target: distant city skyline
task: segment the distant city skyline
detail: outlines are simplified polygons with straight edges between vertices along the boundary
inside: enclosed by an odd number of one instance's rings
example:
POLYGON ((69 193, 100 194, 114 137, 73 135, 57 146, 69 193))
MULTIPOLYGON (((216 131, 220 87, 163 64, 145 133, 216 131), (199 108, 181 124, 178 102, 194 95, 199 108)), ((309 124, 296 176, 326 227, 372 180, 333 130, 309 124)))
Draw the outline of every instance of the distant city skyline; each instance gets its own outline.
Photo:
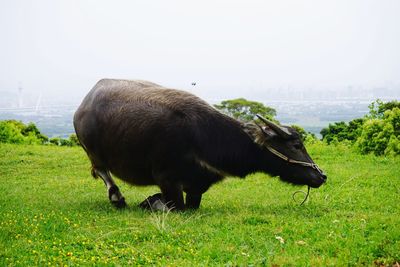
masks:
POLYGON ((297 97, 299 89, 322 94, 329 89, 346 92, 350 86, 371 90, 375 88, 384 88, 399 90, 400 78, 400 15, 400 1, 392 0, 341 0, 333 1, 303 0, 263 1, 259 0, 241 1, 215 1, 207 0, 199 2, 174 0, 168 1, 88 0, 84 1, 50 0, 0 1, 0 33, 2 37, 0 44, 0 91, 16 91, 20 83, 26 95, 43 95, 43 101, 49 96, 55 99, 82 98, 100 78, 146 79, 169 87, 187 90, 207 100, 228 99, 241 96, 251 99, 262 101, 272 97, 271 91, 291 89, 290 93, 297 97))
MULTIPOLYGON (((253 87, 249 87, 246 93, 241 95, 235 92, 230 94, 231 98, 228 98, 221 94, 217 94, 213 97, 204 99, 210 103, 214 104, 223 100, 242 97, 252 100, 263 102, 265 104, 276 102, 328 101, 344 101, 348 100, 373 101, 377 99, 388 100, 400 100, 400 84, 398 85, 391 85, 379 87, 367 88, 360 86, 348 86, 341 88, 329 87, 322 90, 319 88, 295 88, 290 86, 273 88, 253 87)), ((47 93, 25 90, 21 84, 14 90, 0 90, 2 97, 0 100, 0 112, 6 110, 33 109, 37 110, 43 107, 52 107, 60 105, 69 106, 77 106, 81 101, 85 92, 80 95, 63 95, 58 92, 53 92, 47 93)))
MULTIPOLYGON (((368 112, 368 107, 372 100, 365 100, 347 98, 342 100, 336 99, 314 100, 299 100, 296 95, 292 95, 288 100, 262 101, 265 104, 277 110, 277 119, 282 123, 286 125, 291 125, 296 124, 313 133, 318 135, 321 129, 331 123, 339 121, 348 121, 365 116, 368 112)), ((74 132, 72 121, 73 115, 78 105, 78 102, 72 103, 59 102, 53 98, 40 102, 40 97, 37 98, 31 97, 30 100, 37 100, 29 106, 17 107, 18 100, 14 98, 9 99, 15 104, 7 105, 1 105, 1 101, 5 100, 0 98, 0 121, 9 119, 20 120, 26 123, 33 122, 38 125, 39 129, 49 136, 58 136, 67 137, 74 132)), ((208 101, 212 104, 217 102, 208 101)))

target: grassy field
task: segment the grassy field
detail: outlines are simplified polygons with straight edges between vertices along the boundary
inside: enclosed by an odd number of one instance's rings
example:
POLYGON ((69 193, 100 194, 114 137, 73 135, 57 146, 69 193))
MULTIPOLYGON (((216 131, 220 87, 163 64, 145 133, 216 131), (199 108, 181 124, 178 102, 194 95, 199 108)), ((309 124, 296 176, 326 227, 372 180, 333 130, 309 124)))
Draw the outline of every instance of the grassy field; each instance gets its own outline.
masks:
POLYGON ((311 145, 308 150, 315 160, 328 175, 328 183, 319 189, 311 191, 311 199, 302 206, 292 200, 292 193, 298 189, 266 175, 254 173, 244 180, 229 179, 212 187, 204 196, 201 207, 198 211, 182 213, 153 213, 140 210, 135 206, 149 195, 159 191, 154 187, 133 187, 116 180, 130 207, 124 210, 116 210, 110 204, 102 181, 93 179, 90 175, 90 164, 81 148, 12 145, 0 144, 0 266, 68 265, 145 265, 192 266, 216 265, 231 266, 352 266, 356 265, 379 266, 391 266, 400 261, 400 158, 389 158, 357 155, 347 148, 321 145, 311 145))

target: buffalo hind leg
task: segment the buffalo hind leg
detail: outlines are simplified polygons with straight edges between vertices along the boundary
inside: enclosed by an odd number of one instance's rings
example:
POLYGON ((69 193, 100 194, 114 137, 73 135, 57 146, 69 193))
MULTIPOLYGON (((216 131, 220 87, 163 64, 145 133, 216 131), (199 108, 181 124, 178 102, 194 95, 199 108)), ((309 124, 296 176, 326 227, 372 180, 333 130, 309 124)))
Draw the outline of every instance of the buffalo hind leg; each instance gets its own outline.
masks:
POLYGON ((108 191, 108 195, 111 202, 114 206, 118 208, 122 208, 126 207, 126 203, 125 200, 118 187, 115 183, 110 174, 109 171, 103 170, 101 170, 93 168, 92 170, 92 174, 95 178, 100 177, 104 182, 106 186, 108 191))
POLYGON ((142 202, 139 205, 140 208, 150 210, 154 210, 165 211, 169 208, 164 204, 165 202, 161 193, 157 193, 153 195, 148 197, 142 202))
MULTIPOLYGON (((143 209, 154 210, 164 211, 168 209, 175 209, 176 202, 180 203, 180 200, 176 201, 175 201, 171 199, 167 201, 162 193, 157 193, 151 196, 150 196, 142 202, 138 206, 143 209)), ((200 205, 202 195, 200 194, 188 194, 187 192, 186 197, 186 203, 184 204, 184 209, 194 209, 198 209, 200 205)), ((179 209, 183 209, 183 208, 177 208, 179 209)))

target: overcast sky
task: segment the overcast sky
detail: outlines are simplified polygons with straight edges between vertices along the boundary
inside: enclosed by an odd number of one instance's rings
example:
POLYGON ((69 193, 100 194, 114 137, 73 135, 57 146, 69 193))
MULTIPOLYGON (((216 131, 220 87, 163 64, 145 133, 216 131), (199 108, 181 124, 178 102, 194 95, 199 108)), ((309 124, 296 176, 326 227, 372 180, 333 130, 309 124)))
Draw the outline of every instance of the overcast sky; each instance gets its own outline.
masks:
POLYGON ((167 86, 189 90, 205 98, 228 98, 240 95, 249 96, 253 89, 274 87, 308 87, 321 88, 352 85, 377 86, 400 83, 400 0, 345 0, 325 1, 321 0, 231 1, 164 1, 101 1, 97 0, 89 1, 53 0, 45 1, 1 0, 0 5, 0 90, 16 90, 20 82, 24 90, 62 95, 69 93, 83 95, 101 78, 145 79, 167 86), (194 87, 189 84, 194 81, 198 84, 194 87))

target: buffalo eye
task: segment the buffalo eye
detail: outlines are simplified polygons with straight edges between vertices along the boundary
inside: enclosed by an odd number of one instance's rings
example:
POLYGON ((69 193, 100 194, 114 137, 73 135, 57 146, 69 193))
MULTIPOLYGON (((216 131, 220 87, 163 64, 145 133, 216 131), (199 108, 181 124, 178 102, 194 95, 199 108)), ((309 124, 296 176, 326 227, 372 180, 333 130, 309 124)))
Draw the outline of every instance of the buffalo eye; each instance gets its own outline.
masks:
POLYGON ((298 143, 296 144, 294 144, 294 148, 300 150, 302 147, 302 145, 298 143))

